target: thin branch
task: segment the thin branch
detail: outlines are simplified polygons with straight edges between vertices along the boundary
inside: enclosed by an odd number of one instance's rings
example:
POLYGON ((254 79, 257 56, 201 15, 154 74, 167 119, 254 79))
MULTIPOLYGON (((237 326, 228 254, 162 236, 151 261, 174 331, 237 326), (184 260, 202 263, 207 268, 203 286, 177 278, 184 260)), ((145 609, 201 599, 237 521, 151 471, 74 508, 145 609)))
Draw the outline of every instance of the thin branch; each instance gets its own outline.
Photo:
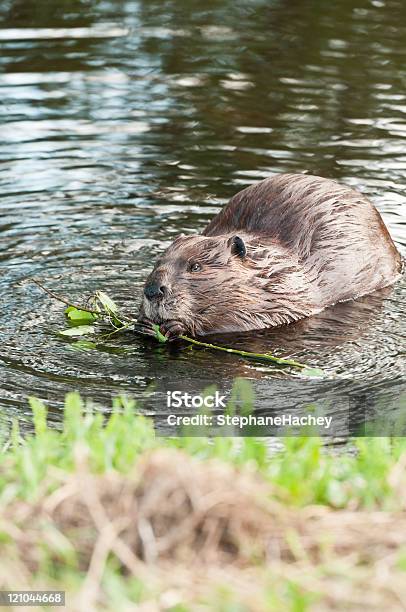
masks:
POLYGON ((41 282, 34 278, 30 278, 29 280, 36 284, 40 288, 51 297, 65 304, 66 305, 82 311, 86 312, 100 316, 101 315, 100 311, 93 310, 86 307, 75 304, 71 302, 65 298, 56 294, 52 291, 44 286, 41 282))
MULTIPOLYGON (((133 324, 130 322, 123 324, 120 328, 116 327, 113 331, 102 335, 97 338, 97 340, 99 340, 103 342, 107 340, 112 336, 120 332, 122 332, 130 328, 133 324)), ((134 331, 141 333, 140 330, 136 329, 134 331)))
POLYGON ((180 338, 191 344, 214 350, 222 351, 258 360, 270 361, 282 365, 288 365, 300 368, 307 368, 307 365, 291 359, 285 359, 276 357, 268 353, 257 353, 220 346, 195 340, 187 336, 181 335, 180 338))

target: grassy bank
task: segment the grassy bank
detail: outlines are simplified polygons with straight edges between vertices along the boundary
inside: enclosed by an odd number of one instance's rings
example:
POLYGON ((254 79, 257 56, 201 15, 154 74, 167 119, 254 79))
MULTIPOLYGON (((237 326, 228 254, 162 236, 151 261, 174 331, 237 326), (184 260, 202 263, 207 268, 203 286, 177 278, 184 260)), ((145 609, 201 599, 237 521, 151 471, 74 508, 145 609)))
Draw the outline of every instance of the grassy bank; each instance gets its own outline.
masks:
POLYGON ((206 610, 231 611, 358 609, 362 608, 400 610, 406 598, 406 508, 405 485, 406 442, 399 438, 373 438, 354 441, 358 453, 336 457, 324 451, 319 438, 286 438, 284 451, 271 458, 262 439, 217 438, 210 442, 204 438, 156 439, 151 421, 137 414, 132 401, 116 398, 112 415, 105 419, 101 412, 85 404, 76 393, 66 397, 63 430, 48 430, 45 406, 37 400, 31 400, 36 433, 22 440, 16 425, 0 459, 0 589, 66 589, 68 610, 206 610))

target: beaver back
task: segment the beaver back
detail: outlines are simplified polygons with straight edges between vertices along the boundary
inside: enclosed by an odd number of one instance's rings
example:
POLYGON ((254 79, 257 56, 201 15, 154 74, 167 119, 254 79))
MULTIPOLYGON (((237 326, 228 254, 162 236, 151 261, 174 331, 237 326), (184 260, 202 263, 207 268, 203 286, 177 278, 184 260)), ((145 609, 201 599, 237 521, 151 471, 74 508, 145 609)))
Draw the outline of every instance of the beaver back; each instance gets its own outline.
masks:
POLYGON ((367 294, 376 289, 392 284, 401 272, 401 258, 379 213, 367 198, 357 191, 331 180, 309 175, 282 174, 266 179, 239 192, 230 201, 212 220, 202 232, 204 236, 216 236, 241 232, 261 241, 271 249, 273 244, 278 244, 287 249, 303 268, 309 280, 317 289, 323 306, 367 294))

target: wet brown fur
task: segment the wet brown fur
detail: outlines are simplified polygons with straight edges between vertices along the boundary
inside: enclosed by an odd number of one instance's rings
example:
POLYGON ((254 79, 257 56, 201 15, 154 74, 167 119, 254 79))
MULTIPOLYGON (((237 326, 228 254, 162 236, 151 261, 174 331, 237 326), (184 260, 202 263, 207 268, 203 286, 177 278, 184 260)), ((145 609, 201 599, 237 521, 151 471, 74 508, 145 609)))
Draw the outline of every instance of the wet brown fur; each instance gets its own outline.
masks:
POLYGON ((187 332, 194 335, 257 329, 286 324, 321 311, 329 305, 361 296, 394 283, 401 273, 402 260, 377 210, 361 193, 328 179, 305 175, 281 174, 264 180, 236 194, 204 230, 201 235, 181 236, 174 241, 156 264, 146 283, 155 282, 166 287, 165 299, 151 302, 144 295, 139 318, 147 322, 159 323, 169 336, 187 332), (233 252, 233 239, 238 235, 245 243, 247 252, 245 257, 233 252), (194 262, 200 264, 201 271, 190 271, 194 262))

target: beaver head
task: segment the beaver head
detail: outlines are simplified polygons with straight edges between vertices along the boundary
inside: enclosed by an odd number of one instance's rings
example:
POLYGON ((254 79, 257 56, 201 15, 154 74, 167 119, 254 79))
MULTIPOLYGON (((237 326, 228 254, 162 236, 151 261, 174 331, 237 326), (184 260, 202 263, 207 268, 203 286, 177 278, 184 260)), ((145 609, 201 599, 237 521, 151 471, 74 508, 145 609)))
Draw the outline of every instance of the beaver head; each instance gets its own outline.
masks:
POLYGON ((169 247, 157 262, 153 270, 146 280, 138 320, 146 325, 159 324, 162 331, 169 336, 178 336, 182 334, 203 335, 210 333, 249 330, 287 323, 307 315, 309 308, 309 299, 306 280, 301 269, 281 245, 266 246, 249 236, 237 235, 204 236, 200 235, 187 236, 181 235, 169 247))

